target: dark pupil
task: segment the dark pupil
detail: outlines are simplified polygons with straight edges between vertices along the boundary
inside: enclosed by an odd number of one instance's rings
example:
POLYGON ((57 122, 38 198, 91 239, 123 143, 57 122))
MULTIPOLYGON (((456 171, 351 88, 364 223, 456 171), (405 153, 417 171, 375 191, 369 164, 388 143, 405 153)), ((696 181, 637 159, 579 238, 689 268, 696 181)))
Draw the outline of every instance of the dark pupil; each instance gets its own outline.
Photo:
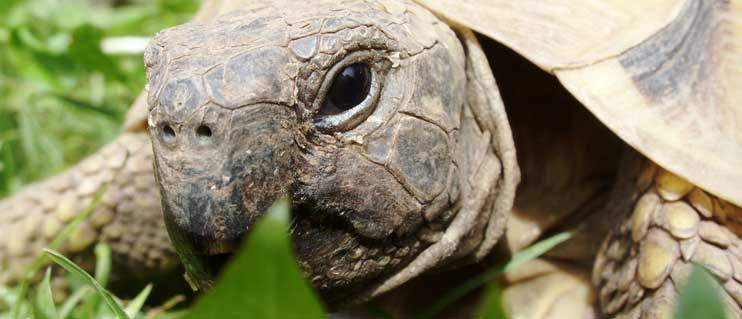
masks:
POLYGON ((346 111, 361 103, 366 97, 369 91, 371 83, 371 73, 367 64, 357 63, 346 67, 336 76, 328 93, 328 97, 329 107, 341 111, 346 111))

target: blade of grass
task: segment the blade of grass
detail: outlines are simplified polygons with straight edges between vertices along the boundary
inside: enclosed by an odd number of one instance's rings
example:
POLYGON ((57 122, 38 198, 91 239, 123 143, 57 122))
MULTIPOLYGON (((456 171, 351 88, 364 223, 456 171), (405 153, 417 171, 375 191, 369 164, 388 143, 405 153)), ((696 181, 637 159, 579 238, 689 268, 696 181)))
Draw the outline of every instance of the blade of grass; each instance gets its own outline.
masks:
POLYGON ((170 310, 179 304, 185 301, 186 301, 186 297, 182 295, 176 295, 169 299, 164 303, 160 306, 157 308, 164 311, 170 310))
MULTIPOLYGON (((59 232, 48 246, 51 249, 57 249, 62 246, 67 239, 72 233, 76 229, 89 217, 97 206, 102 196, 108 188, 108 184, 105 184, 94 196, 90 204, 68 224, 59 232)), ((13 308, 11 319, 20 319, 20 305, 24 300, 30 281, 34 275, 44 264, 44 254, 39 254, 34 260, 30 266, 28 272, 24 275, 22 280, 19 285, 18 298, 13 308)))
POLYGON ((91 288, 84 286, 77 290, 69 297, 65 301, 60 308, 59 313, 59 318, 63 319, 67 318, 74 309, 83 299, 87 294, 91 292, 91 288))
POLYGON ((94 253, 96 257, 96 263, 94 275, 95 279, 104 286, 107 286, 111 271, 111 250, 110 246, 105 243, 101 242, 96 245, 94 249, 94 253))
POLYGON ((502 292, 501 287, 497 284, 490 284, 487 289, 484 300, 481 305, 479 309, 479 315, 475 318, 480 319, 503 319, 507 318, 504 311, 502 304, 502 292))
POLYGON ((59 317, 56 306, 53 299, 53 295, 50 282, 51 276, 51 268, 47 268, 45 275, 43 279, 37 288, 36 301, 35 299, 34 309, 35 317, 40 319, 41 318, 57 319, 59 317))
MULTIPOLYGON (((94 252, 96 259, 94 277, 103 287, 107 287, 111 269, 111 250, 109 246, 103 243, 99 243, 94 247, 94 252)), ((100 298, 96 293, 85 300, 82 306, 87 309, 88 313, 95 313, 100 307, 100 298)))
MULTIPOLYGON (((62 246, 67 239, 92 213, 109 187, 110 183, 106 183, 101 186, 99 190, 95 193, 91 202, 87 207, 58 233, 47 247, 50 249, 57 249, 62 246)), ((20 319, 20 312, 21 304, 25 298, 26 293, 28 289, 29 283, 34 275, 44 264, 44 254, 39 254, 34 260, 30 266, 28 271, 22 279, 19 285, 18 297, 13 307, 11 319, 20 319)), ((121 169, 114 171, 114 176, 112 180, 115 180, 121 169)), ((128 161, 128 153, 127 156, 124 161, 128 161)))
POLYGON ((127 306, 124 311, 131 317, 134 318, 140 311, 144 304, 146 300, 149 296, 152 290, 152 284, 148 284, 127 306))
POLYGON ((186 300, 185 296, 181 295, 176 295, 169 299, 161 305, 155 308, 149 310, 147 316, 149 318, 158 318, 162 315, 168 314, 168 310, 172 309, 172 308, 186 300))
POLYGON ((563 232, 538 242, 535 244, 514 255, 509 261, 502 265, 494 267, 493 269, 476 276, 466 281, 455 289, 449 292, 442 297, 426 311, 416 318, 422 319, 435 318, 433 317, 449 305, 463 297, 469 293, 493 280, 503 273, 516 268, 526 262, 540 256, 559 244, 571 238, 573 234, 570 232, 563 232))
POLYGON ((544 254, 559 244, 567 240, 574 235, 570 232, 563 232, 538 242, 530 246, 522 251, 515 254, 504 266, 500 272, 508 272, 528 261, 536 258, 544 254))
POLYGON ((110 276, 111 268, 111 247, 104 243, 99 243, 95 246, 94 251, 96 258, 95 278, 101 285, 106 286, 108 282, 110 276))
POLYGON ((64 268, 68 271, 78 276, 95 289, 103 299, 116 316, 119 319, 129 319, 129 317, 106 289, 84 270, 61 254, 55 251, 46 248, 44 253, 56 263, 64 268))

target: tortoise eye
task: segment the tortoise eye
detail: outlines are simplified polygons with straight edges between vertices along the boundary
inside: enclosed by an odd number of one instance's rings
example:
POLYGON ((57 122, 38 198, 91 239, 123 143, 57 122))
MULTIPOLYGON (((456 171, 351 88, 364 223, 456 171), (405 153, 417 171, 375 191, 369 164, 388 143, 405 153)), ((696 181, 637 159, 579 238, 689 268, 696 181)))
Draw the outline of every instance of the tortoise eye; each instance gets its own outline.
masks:
POLYGON ((368 65, 363 63, 354 63, 343 68, 334 78, 320 111, 320 115, 334 115, 347 111, 360 104, 365 100, 369 93, 371 87, 372 79, 371 71, 368 65))
POLYGON ((323 131, 342 131, 349 130, 358 125, 374 111, 381 87, 379 75, 376 69, 366 62, 358 62, 346 65, 339 65, 329 73, 331 81, 325 82, 320 95, 320 105, 315 120, 316 127, 323 131))

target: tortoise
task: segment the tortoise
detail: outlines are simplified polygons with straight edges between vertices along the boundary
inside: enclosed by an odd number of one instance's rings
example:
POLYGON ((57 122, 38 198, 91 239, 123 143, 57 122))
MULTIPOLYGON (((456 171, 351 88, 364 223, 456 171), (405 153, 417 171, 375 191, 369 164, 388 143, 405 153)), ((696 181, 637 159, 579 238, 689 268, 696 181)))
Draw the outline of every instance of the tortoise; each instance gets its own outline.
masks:
MULTIPOLYGON (((115 274, 122 283, 163 278, 179 272, 176 251, 195 285, 208 289, 224 261, 266 209, 281 196, 292 198, 292 234, 298 264, 331 310, 373 301, 401 319, 412 315, 439 294, 545 236, 568 229, 576 235, 545 255, 505 275, 504 302, 513 318, 667 317, 693 262, 705 266, 724 287, 723 297, 729 317, 742 317, 742 130, 742 109, 735 106, 742 95, 742 33, 739 29, 742 5, 738 0, 576 1, 441 0, 262 1, 212 0, 204 4, 195 22, 161 31, 144 52, 149 86, 132 107, 122 137, 64 174, 32 186, 0 204, 0 229, 11 235, 0 238, 0 283, 13 283, 38 250, 100 192, 101 203, 65 244, 64 252, 85 261, 94 242, 108 241, 114 250, 115 274)), ((444 318, 469 317, 478 301, 476 296, 449 309, 444 318)))

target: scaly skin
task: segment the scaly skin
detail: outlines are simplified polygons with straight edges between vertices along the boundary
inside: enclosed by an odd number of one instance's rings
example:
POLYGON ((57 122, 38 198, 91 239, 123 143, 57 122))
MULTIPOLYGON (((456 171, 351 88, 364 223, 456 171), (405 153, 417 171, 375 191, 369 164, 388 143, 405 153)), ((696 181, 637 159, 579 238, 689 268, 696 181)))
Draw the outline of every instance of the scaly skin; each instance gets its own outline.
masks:
POLYGON ((692 263, 703 265, 715 276, 724 289, 723 297, 729 318, 742 318, 742 241, 739 237, 742 233, 742 209, 714 196, 650 162, 636 179, 636 195, 633 210, 629 210, 624 220, 604 241, 594 265, 593 281, 598 291, 600 309, 605 316, 613 318, 669 318, 677 298, 678 288, 684 284, 690 272, 692 263))
POLYGON ((471 62, 485 59, 472 33, 462 30, 459 34, 422 7, 412 1, 323 1, 309 3, 256 1, 236 11, 205 23, 183 25, 160 32, 144 53, 149 82, 149 125, 167 229, 193 280, 204 289, 212 286, 214 270, 224 254, 234 252, 241 238, 275 199, 289 195, 295 205, 292 231, 298 262, 326 301, 334 306, 364 301, 396 287, 422 273, 448 263, 468 263, 486 256, 500 237, 512 202, 518 174, 509 126, 489 68, 471 62), (345 67, 363 64, 371 75, 369 89, 359 89, 355 111, 334 113, 332 108, 325 109, 333 80, 345 67))
POLYGON ((113 254, 113 281, 149 280, 170 274, 177 269, 178 261, 165 230, 161 215, 160 200, 152 169, 152 152, 148 136, 145 132, 134 133, 130 132, 123 134, 113 142, 64 173, 28 187, 14 196, 0 202, 0 233, 4 234, 0 239, 0 284, 15 284, 27 270, 31 262, 65 226, 87 207, 103 187, 108 186, 90 217, 73 232, 60 251, 90 269, 92 265, 91 249, 98 241, 110 244, 113 254))

